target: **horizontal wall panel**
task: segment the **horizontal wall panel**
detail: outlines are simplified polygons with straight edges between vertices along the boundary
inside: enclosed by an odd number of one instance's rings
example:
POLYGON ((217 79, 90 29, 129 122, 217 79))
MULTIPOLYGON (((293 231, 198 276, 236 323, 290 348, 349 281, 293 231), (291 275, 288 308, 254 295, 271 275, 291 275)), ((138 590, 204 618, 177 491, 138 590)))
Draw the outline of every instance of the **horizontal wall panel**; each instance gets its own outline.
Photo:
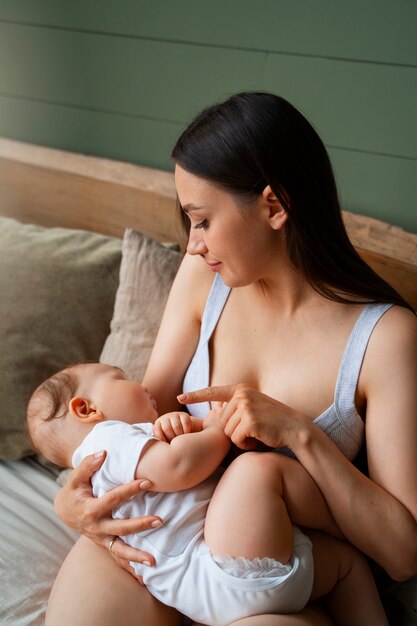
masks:
POLYGON ((104 113, 5 97, 0 96, 0 135, 14 139, 71 151, 105 157, 168 170, 172 168, 170 157, 171 150, 183 127, 179 124, 136 118, 132 118, 104 113))
MULTIPOLYGON (((169 157, 172 147, 184 126, 177 124, 132 118, 10 98, 0 97, 0 135, 15 139, 87 154, 92 154, 164 169, 172 169, 172 164, 169 157)), ((334 166, 345 209, 379 218, 417 233, 417 217, 415 209, 415 199, 417 195, 417 161, 357 153, 345 150, 329 149, 334 166)))
POLYGON ((417 213, 416 208, 417 186, 417 161, 352 152, 347 150, 329 149, 329 153, 333 164, 344 208, 353 212, 374 217, 412 232, 417 233, 417 213))
POLYGON ((341 147, 412 158, 417 158, 417 68, 388 66, 301 57, 274 54, 268 57, 265 78, 265 88, 285 97, 301 110, 315 126, 328 144, 341 147))
POLYGON ((75 0, 65 2, 54 0, 0 0, 0 19, 75 29, 115 33, 136 37, 146 37, 173 41, 194 42, 209 45, 261 50, 389 63, 417 65, 416 31, 417 15, 417 3, 412 0, 322 0, 318 1, 298 0, 291 2, 287 0, 216 0, 207 1, 199 0, 118 0, 75 0))
POLYGON ((329 145, 417 159, 417 68, 378 65, 282 55, 216 49, 82 33, 55 31, 42 28, 0 24, 0 93, 40 99, 48 102, 74 105, 104 111, 184 123, 203 107, 234 92, 245 89, 266 89, 280 93, 301 109, 317 127, 329 145))
POLYGON ((263 79, 266 53, 247 52, 123 38, 109 35, 97 35, 2 23, 0 27, 0 93, 125 114, 181 122, 188 121, 195 112, 218 99, 241 89, 258 87, 263 79))

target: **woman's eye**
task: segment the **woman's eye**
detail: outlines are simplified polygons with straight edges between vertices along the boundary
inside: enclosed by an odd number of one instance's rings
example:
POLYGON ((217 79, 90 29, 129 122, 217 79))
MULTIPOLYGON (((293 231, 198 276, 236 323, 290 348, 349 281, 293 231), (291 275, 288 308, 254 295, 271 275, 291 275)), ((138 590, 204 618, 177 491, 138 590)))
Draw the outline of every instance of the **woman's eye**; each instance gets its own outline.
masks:
POLYGON ((194 226, 195 229, 203 229, 207 228, 208 224, 208 220, 206 218, 199 223, 194 226))

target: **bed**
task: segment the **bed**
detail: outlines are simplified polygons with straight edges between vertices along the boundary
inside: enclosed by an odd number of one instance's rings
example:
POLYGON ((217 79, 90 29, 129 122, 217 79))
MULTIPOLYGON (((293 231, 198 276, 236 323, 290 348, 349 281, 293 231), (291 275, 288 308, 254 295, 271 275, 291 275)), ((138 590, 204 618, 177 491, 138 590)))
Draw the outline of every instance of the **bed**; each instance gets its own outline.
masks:
MULTIPOLYGON (((22 626, 43 624, 48 593, 61 562, 77 537, 60 523, 53 512, 53 499, 63 478, 59 470, 33 454, 24 435, 24 415, 28 394, 43 378, 71 362, 93 360, 119 365, 137 380, 141 378, 153 343, 169 289, 182 258, 185 242, 175 210, 176 198, 172 173, 0 139, 0 338, 2 349, 0 364, 1 437, 0 448, 0 624, 22 626)), ((374 219, 345 212, 344 217, 350 237, 361 255, 417 309, 417 236, 374 219)), ((399 586, 386 581, 384 594, 394 624, 404 626, 417 623, 416 580, 399 586)))

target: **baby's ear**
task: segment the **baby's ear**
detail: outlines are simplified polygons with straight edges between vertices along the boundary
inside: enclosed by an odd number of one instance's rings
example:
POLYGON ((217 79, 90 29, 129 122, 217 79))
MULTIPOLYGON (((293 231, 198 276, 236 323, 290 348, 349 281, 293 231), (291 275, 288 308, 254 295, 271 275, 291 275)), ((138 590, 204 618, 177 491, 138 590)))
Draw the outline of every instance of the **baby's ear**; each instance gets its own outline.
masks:
POLYGON ((88 400, 80 397, 73 397, 69 403, 69 413, 76 418, 86 423, 97 422, 102 421, 104 418, 101 412, 96 410, 90 403, 88 400))

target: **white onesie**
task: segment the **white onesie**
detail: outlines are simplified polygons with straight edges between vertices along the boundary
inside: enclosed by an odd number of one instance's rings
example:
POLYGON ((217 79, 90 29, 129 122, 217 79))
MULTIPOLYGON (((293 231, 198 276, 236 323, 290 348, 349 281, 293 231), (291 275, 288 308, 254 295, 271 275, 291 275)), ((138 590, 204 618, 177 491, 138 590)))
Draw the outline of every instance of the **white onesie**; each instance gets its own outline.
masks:
MULTIPOLYGON (((158 515, 165 521, 162 527, 133 534, 124 538, 128 544, 153 554, 157 566, 151 567, 131 562, 136 572, 141 575, 150 592, 164 604, 172 606, 195 621, 213 626, 224 626, 243 617, 267 613, 291 613, 300 611, 309 599, 313 582, 313 562, 311 541, 294 527, 294 551, 291 560, 285 565, 269 558, 270 572, 265 571, 265 559, 261 559, 261 571, 254 562, 250 571, 245 560, 242 575, 233 574, 217 564, 204 540, 203 531, 207 507, 221 474, 220 470, 194 488, 172 493, 164 493, 145 491, 113 511, 113 518, 128 518, 149 515, 158 515)), ((153 439, 152 424, 129 424, 113 421, 105 421, 96 425, 73 455, 73 467, 77 466, 85 456, 103 449, 108 453, 103 465, 92 477, 93 493, 97 498, 116 486, 133 480, 138 462, 146 444, 153 439)))

